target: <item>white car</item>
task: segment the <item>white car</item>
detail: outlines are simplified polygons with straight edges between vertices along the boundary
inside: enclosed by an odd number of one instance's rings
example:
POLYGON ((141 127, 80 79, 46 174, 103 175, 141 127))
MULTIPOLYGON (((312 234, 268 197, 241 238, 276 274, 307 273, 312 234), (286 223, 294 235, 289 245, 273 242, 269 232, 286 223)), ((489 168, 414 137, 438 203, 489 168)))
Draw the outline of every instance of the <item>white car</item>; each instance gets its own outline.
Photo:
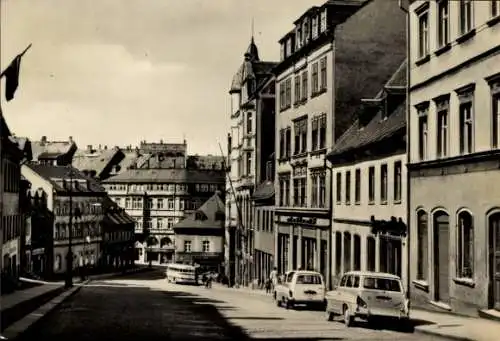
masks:
POLYGON ((325 299, 325 286, 323 276, 319 273, 314 271, 294 270, 286 273, 283 282, 276 285, 273 295, 275 301, 278 306, 285 306, 288 310, 298 304, 319 305, 324 305, 325 299))
POLYGON ((328 321, 332 321, 335 315, 342 315, 346 326, 349 327, 356 318, 361 318, 370 322, 380 317, 399 319, 402 326, 408 327, 410 305, 403 286, 400 277, 392 274, 375 272, 354 271, 343 274, 338 286, 332 291, 326 292, 326 317, 328 321))

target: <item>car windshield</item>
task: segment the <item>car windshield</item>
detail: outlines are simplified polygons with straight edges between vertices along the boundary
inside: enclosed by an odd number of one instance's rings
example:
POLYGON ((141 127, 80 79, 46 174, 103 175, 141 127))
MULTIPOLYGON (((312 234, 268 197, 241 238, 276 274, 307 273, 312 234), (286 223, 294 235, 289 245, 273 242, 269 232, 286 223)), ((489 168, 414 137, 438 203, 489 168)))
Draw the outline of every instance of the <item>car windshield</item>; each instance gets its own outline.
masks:
POLYGON ((366 277, 364 280, 363 287, 366 289, 370 289, 388 291, 400 292, 401 288, 400 284, 398 280, 386 278, 382 278, 366 277))
POLYGON ((322 283, 321 278, 320 276, 316 275, 299 275, 297 278, 296 283, 299 284, 320 284, 322 283))

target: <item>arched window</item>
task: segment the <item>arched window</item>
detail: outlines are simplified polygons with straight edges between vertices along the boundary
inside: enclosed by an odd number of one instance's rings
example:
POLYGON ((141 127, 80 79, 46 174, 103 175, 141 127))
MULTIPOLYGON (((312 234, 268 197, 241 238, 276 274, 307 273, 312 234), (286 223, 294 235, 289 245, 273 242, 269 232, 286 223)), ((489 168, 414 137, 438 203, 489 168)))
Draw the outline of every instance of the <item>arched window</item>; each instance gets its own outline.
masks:
POLYGON ((62 266, 62 258, 60 254, 57 254, 55 258, 54 265, 54 270, 57 271, 61 270, 62 266))
POLYGON ((458 232, 457 249, 457 276, 460 278, 473 278, 474 272, 474 235, 473 218, 470 213, 466 211, 463 211, 458 214, 458 227, 457 234, 458 232))
POLYGON ((55 232, 54 237, 56 240, 60 238, 60 225, 61 224, 57 223, 55 225, 55 232))
POLYGON ((344 262, 344 272, 350 271, 351 269, 351 234, 348 232, 344 232, 344 250, 343 254, 344 262))
POLYGON ((427 281, 428 277, 428 254, 429 250, 428 243, 428 216, 426 212, 420 209, 417 214, 417 248, 418 252, 417 257, 417 279, 420 280, 427 281))

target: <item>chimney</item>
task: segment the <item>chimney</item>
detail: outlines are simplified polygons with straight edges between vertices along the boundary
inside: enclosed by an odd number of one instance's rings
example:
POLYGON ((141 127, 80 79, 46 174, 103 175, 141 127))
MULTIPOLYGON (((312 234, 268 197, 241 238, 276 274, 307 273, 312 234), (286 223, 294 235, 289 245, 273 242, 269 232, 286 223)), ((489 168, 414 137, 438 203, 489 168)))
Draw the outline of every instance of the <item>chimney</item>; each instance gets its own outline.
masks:
POLYGON ((47 141, 47 136, 42 136, 41 139, 41 143, 42 145, 46 143, 47 141))
POLYGON ((102 148, 101 144, 99 144, 99 150, 103 149, 102 148))
POLYGON ((107 145, 104 145, 104 150, 107 150, 108 146, 107 148, 107 145))
POLYGON ((72 144, 73 142, 73 137, 71 136, 69 136, 69 143, 72 144))
POLYGON ((92 153, 92 145, 87 145, 87 151, 88 153, 92 153))
POLYGON ((163 144, 163 139, 160 139, 160 144, 163 144))

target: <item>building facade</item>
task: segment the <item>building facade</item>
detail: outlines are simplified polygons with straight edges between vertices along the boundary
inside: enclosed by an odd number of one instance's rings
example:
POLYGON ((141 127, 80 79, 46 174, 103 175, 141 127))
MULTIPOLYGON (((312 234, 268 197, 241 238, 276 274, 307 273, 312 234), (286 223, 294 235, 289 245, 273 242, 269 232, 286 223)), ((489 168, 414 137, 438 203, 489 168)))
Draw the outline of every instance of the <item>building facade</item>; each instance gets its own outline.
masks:
POLYGON ((194 264, 198 265, 202 271, 215 271, 218 273, 224 273, 224 244, 225 204, 219 190, 200 207, 178 223, 173 228, 175 235, 175 259, 177 263, 190 264, 194 264))
POLYGON ((53 259, 52 270, 55 276, 66 274, 68 261, 67 259, 71 237, 73 260, 73 269, 85 266, 95 268, 102 264, 102 222, 104 217, 102 203, 106 195, 105 190, 76 169, 70 166, 56 166, 49 164, 27 164, 22 166, 21 172, 23 176, 30 184, 30 191, 32 196, 38 196, 43 198, 49 211, 54 215, 54 223, 51 229, 53 239, 52 254, 45 256, 53 259), (70 235, 70 226, 72 230, 70 235))
POLYGON ((253 38, 244 56, 244 61, 234 76, 229 93, 231 97, 231 132, 228 139, 228 171, 227 175, 231 180, 227 182, 226 191, 226 242, 228 242, 226 253, 226 274, 232 283, 247 285, 253 277, 253 246, 254 237, 252 229, 253 219, 253 211, 251 198, 256 186, 262 182, 265 178, 266 161, 274 151, 275 93, 274 78, 271 72, 276 63, 272 62, 260 61, 258 50, 253 38))
POLYGON ((190 212, 198 208, 214 193, 218 190, 224 190, 224 171, 202 170, 189 170, 185 168, 169 169, 130 169, 106 180, 103 184, 109 196, 121 207, 125 209, 126 213, 136 221, 135 230, 136 242, 135 246, 136 252, 135 259, 140 262, 163 263, 174 261, 174 232, 172 227, 182 219, 190 212))
POLYGON ((409 153, 410 192, 409 219, 411 226, 411 249, 410 256, 411 296, 416 305, 423 305, 440 310, 449 310, 477 316, 478 310, 500 309, 500 207, 499 198, 500 174, 498 167, 500 136, 500 44, 500 5, 498 1, 410 1, 409 22, 411 35, 409 60, 410 64, 409 153))
POLYGON ((324 275, 329 286, 331 281, 330 229, 331 225, 331 172, 327 166, 325 155, 334 145, 335 141, 352 123, 357 103, 360 99, 374 96, 404 59, 405 51, 404 13, 392 1, 340 1, 330 0, 319 6, 311 7, 294 22, 295 28, 280 39, 281 61, 274 71, 279 95, 276 104, 276 139, 277 151, 276 174, 277 189, 276 196, 277 252, 276 265, 281 273, 291 269, 302 268, 315 269, 324 275), (380 65, 377 55, 384 56, 384 64, 380 65))
POLYGON ((407 284, 407 266, 408 256, 406 218, 406 96, 406 62, 395 73, 375 98, 364 100, 358 111, 358 117, 351 127, 337 140, 333 149, 327 156, 331 164, 335 182, 332 233, 333 252, 332 257, 332 271, 334 280, 338 281, 345 272, 354 270, 383 272, 395 274, 401 277, 405 285, 407 284))
POLYGON ((274 221, 275 186, 274 181, 274 154, 272 154, 267 163, 265 180, 260 183, 256 188, 252 196, 254 215, 253 223, 252 227, 253 231, 253 268, 254 279, 260 280, 260 283, 265 283, 265 280, 269 278, 271 272, 274 266, 275 248, 275 243, 276 239, 274 221))

